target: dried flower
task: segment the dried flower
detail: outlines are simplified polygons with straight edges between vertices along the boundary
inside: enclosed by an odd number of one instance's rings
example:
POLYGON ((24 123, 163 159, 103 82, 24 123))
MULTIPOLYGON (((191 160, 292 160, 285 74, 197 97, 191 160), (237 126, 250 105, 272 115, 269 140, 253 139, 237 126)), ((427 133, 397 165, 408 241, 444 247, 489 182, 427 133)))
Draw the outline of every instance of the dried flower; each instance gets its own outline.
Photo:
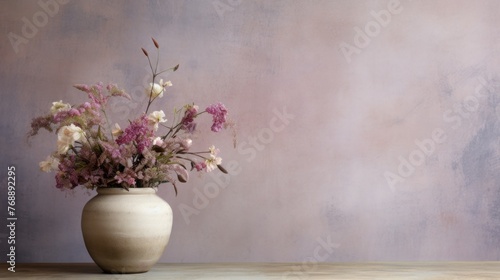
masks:
POLYGON ((67 152, 70 147, 74 146, 75 142, 85 137, 85 133, 81 128, 74 125, 75 124, 71 124, 68 126, 64 126, 59 130, 58 135, 58 139, 57 143, 58 151, 59 154, 63 154, 67 152))
POLYGON ((61 101, 51 103, 53 104, 50 110, 51 114, 55 115, 57 113, 63 111, 67 111, 71 109, 71 105, 70 104, 62 103, 62 100, 59 100, 61 101))
POLYGON ((163 123, 168 121, 165 118, 164 120, 165 115, 163 111, 161 110, 159 111, 155 111, 150 114, 148 118, 151 124, 152 122, 155 131, 159 129, 158 128, 159 123, 163 123))
POLYGON ((215 103, 217 104, 213 104, 206 108, 206 112, 213 115, 213 124, 211 128, 211 130, 215 132, 219 132, 222 128, 224 124, 226 121, 227 110, 223 104, 221 103, 215 103))
POLYGON ((159 48, 159 45, 157 41, 153 38, 152 39, 152 40, 154 44, 157 49, 159 48))
MULTIPOLYGON (((170 81, 155 83, 155 79, 161 72, 152 67, 153 80, 145 90, 149 97, 146 110, 136 118, 132 120, 122 129, 117 122, 112 127, 106 112, 110 98, 125 98, 130 100, 130 96, 116 85, 99 83, 92 85, 76 84, 75 88, 86 93, 89 100, 79 105, 72 105, 61 101, 53 102, 48 114, 32 119, 30 137, 36 135, 41 128, 57 132, 57 151, 39 163, 40 169, 46 172, 55 171, 56 187, 60 189, 72 189, 79 186, 89 189, 100 187, 121 187, 127 189, 132 188, 155 187, 163 183, 172 183, 177 194, 176 182, 186 182, 189 178, 188 166, 199 171, 211 171, 217 168, 224 172, 220 165, 222 160, 218 155, 218 150, 212 145, 208 151, 198 152, 189 151, 194 144, 190 134, 196 127, 195 118, 206 112, 212 115, 213 119, 212 131, 220 131, 226 121, 227 109, 220 103, 213 104, 200 114, 198 105, 191 104, 184 106, 182 110, 175 110, 173 119, 178 121, 169 125, 162 109, 148 114, 148 110, 152 102, 164 94, 166 87, 173 86, 170 81), (159 123, 165 123, 160 128, 159 123)), ((142 47, 143 52, 152 66, 148 52, 142 47)), ((153 38, 153 42, 158 50, 159 43, 153 38)), ((176 71, 179 65, 169 69, 176 71)))
POLYGON ((39 163, 40 169, 45 172, 50 172, 58 169, 59 161, 58 159, 53 157, 54 156, 47 156, 46 160, 39 163))
POLYGON ((159 97, 159 98, 163 97, 164 88, 162 85, 155 83, 150 83, 149 86, 150 87, 145 90, 146 94, 151 96, 151 98, 155 98, 159 97))
POLYGON ((198 106, 194 105, 186 105, 184 115, 182 121, 181 119, 182 126, 181 128, 191 133, 195 130, 196 125, 194 122, 194 120, 198 114, 198 106))

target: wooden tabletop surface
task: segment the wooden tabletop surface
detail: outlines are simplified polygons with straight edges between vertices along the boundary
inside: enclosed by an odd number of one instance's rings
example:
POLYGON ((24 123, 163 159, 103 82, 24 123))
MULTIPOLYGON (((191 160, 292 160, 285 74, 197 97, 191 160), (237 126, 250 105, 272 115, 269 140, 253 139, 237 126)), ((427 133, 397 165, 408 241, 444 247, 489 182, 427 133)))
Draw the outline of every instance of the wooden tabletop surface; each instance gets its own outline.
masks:
POLYGON ((340 279, 344 280, 357 279, 380 279, 387 280, 398 279, 421 280, 459 280, 500 279, 500 262, 426 262, 412 263, 403 262, 399 263, 322 263, 318 264, 306 263, 218 263, 190 264, 172 263, 155 265, 148 273, 119 275, 111 274, 104 274, 94 263, 65 263, 29 264, 16 264, 15 272, 10 272, 6 264, 1 265, 0 278, 15 279, 178 279, 269 279, 293 280, 310 279, 340 279))

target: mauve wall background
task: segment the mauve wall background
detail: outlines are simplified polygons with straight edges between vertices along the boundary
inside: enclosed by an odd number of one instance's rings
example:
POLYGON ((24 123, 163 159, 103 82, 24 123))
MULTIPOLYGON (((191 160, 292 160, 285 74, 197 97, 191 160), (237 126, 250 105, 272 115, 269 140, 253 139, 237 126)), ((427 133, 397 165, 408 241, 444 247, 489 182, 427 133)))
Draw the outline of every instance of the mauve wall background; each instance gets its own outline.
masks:
MULTIPOLYGON (((238 125, 238 146, 234 150, 230 133, 197 139, 200 148, 216 142, 221 149, 225 164, 232 166, 232 176, 193 176, 175 198, 171 186, 164 185, 158 193, 171 204, 175 216, 171 240, 161 262, 275 261, 284 262, 310 260, 339 261, 444 260, 500 260, 500 19, 500 1, 315 1, 61 1, 44 11, 40 4, 52 1, 0 1, 1 108, 0 115, 2 183, 0 218, 6 224, 7 166, 16 166, 17 192, 16 254, 18 262, 90 262, 80 232, 80 211, 91 196, 77 190, 73 195, 56 190, 53 175, 40 172, 37 165, 55 148, 55 134, 42 133, 29 147, 25 140, 31 118, 47 111, 53 101, 80 102, 85 96, 71 87, 73 83, 115 82, 129 90, 137 102, 143 98, 141 86, 148 74, 146 60, 139 48, 154 49, 149 37, 155 37, 161 44, 162 65, 168 67, 181 63, 179 71, 166 77, 175 85, 154 109, 169 109, 194 101, 203 106, 219 100, 229 106, 232 118, 238 125), (24 18, 40 27, 23 30, 24 18), (193 199, 202 192, 209 192, 210 199, 193 199), (401 179, 388 183, 387 172, 401 179), (14 33, 23 41, 9 42, 14 33), (181 214, 191 206, 191 216, 181 214), (378 13, 383 26, 374 21, 378 13), (369 35, 359 34, 366 27, 369 35)), ((115 103, 113 119, 122 123, 144 108, 143 103, 133 103, 134 108, 115 103)), ((4 261, 7 253, 7 227, 1 226, 0 247, 4 261)))

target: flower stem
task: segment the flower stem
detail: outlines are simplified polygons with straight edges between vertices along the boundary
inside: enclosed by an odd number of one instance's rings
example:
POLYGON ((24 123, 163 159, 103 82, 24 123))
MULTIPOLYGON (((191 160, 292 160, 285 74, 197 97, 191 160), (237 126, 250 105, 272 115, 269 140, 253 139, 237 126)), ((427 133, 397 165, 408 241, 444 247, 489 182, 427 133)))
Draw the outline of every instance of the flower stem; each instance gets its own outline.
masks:
POLYGON ((110 125, 109 119, 105 110, 103 108, 102 111, 106 119, 106 122, 111 135, 112 140, 114 141, 114 136, 112 132, 111 123, 110 125))

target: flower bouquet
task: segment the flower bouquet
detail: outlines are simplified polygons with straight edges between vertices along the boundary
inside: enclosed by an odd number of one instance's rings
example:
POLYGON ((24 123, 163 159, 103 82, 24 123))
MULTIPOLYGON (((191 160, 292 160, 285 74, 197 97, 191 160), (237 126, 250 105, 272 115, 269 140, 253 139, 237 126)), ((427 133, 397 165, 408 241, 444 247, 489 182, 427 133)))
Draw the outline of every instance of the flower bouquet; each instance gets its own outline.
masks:
POLYGON ((148 112, 151 104, 162 97, 172 83, 161 79, 157 81, 158 76, 168 71, 176 71, 180 65, 162 71, 158 71, 159 51, 159 43, 153 38, 153 42, 157 51, 157 62, 153 64, 147 51, 141 48, 147 58, 152 72, 152 81, 144 92, 149 97, 145 111, 132 120, 122 129, 119 124, 112 124, 108 118, 107 108, 110 98, 131 98, 126 92, 114 84, 105 85, 101 82, 94 85, 76 84, 75 88, 86 93, 90 100, 78 105, 70 105, 61 101, 53 102, 49 113, 32 120, 29 137, 36 135, 41 128, 57 133, 57 150, 40 163, 41 170, 48 172, 55 171, 56 186, 60 189, 72 189, 79 186, 89 189, 105 187, 130 188, 151 188, 167 182, 172 184, 177 195, 176 182, 187 182, 189 171, 193 170, 209 172, 217 168, 222 172, 227 173, 221 165, 221 159, 218 155, 218 149, 213 146, 202 152, 191 151, 192 141, 192 134, 196 129, 196 118, 205 113, 210 114, 214 120, 210 130, 217 132, 227 127, 227 110, 222 103, 214 103, 201 112, 197 105, 189 104, 178 110, 174 110, 174 121, 168 124, 163 110, 148 112))

